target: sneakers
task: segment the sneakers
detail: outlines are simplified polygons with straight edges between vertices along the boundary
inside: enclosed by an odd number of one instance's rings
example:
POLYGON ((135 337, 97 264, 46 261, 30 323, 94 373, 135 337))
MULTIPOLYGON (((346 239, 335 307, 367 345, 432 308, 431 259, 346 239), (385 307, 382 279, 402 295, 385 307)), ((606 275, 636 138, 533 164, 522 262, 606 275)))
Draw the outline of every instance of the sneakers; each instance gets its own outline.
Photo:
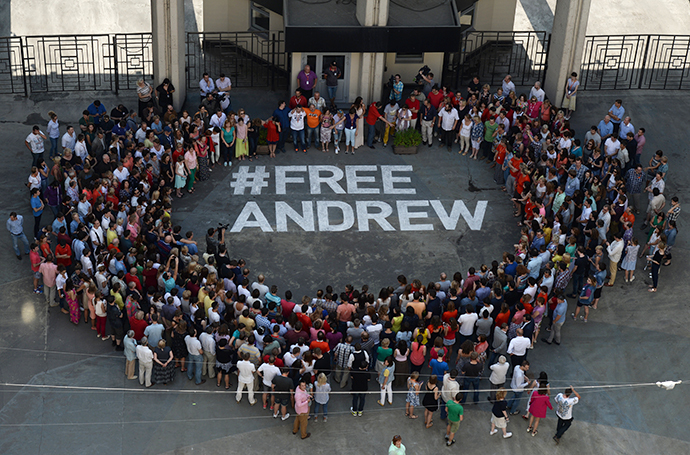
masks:
POLYGON ((335 150, 335 154, 338 155, 339 154, 339 150, 337 147, 335 150))
POLYGON ((499 432, 497 431, 499 430, 495 429, 490 431, 490 435, 494 435, 495 434, 499 432))
POLYGON ((512 437, 512 432, 508 432, 502 436, 504 437, 502 438, 506 439, 512 437))
POLYGON ((454 439, 452 440, 447 440, 446 445, 446 446, 450 446, 454 444, 457 441, 454 439))
POLYGON ((287 420, 290 416, 290 413, 286 413, 285 415, 281 417, 282 422, 283 421, 287 420))
POLYGON ((360 417, 364 414, 360 411, 358 413, 357 411, 357 416, 360 417))
POLYGON ((574 312, 570 314, 572 315, 571 316, 574 321, 578 320, 577 319, 574 312))
POLYGON ((326 415, 325 417, 324 415, 323 420, 324 423, 327 422, 328 419, 326 415))
POLYGON ((583 322, 586 323, 589 321, 585 318, 583 318, 583 322))
POLYGON ((579 319, 582 320, 584 320, 586 323, 586 320, 585 320, 583 315, 580 315, 579 319))
POLYGON ((635 280, 635 276, 634 275, 632 276, 631 277, 629 281, 630 282, 634 281, 635 280))
POLYGON ((353 416, 357 416, 358 414, 358 412, 354 411, 352 407, 350 407, 350 411, 353 416))
POLYGON ((278 417, 279 414, 276 412, 273 414, 273 417, 274 419, 278 417))

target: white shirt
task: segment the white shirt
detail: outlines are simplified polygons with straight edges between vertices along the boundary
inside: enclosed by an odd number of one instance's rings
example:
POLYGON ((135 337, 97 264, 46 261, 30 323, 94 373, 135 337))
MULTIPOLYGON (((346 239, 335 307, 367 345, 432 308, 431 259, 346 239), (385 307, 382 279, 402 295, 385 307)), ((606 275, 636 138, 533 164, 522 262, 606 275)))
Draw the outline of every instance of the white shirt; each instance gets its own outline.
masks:
POLYGON ((304 119, 306 115, 305 111, 297 112, 293 110, 287 115, 291 118, 290 124, 290 128, 297 131, 304 129, 304 119))
POLYGON ((517 336, 511 340, 507 352, 509 354, 513 354, 519 356, 524 356, 527 350, 531 344, 531 341, 527 338, 523 336, 517 336))
POLYGON ((616 140, 615 143, 610 136, 605 142, 605 148, 607 157, 608 156, 612 156, 617 154, 620 149, 620 141, 616 140))
POLYGON ((466 336, 471 336, 473 332, 475 324, 479 316, 473 312, 471 313, 466 313, 460 316, 458 320, 460 327, 459 331, 461 335, 466 336))
POLYGON ((208 313, 209 324, 213 324, 215 322, 220 322, 220 315, 216 312, 213 311, 213 308, 209 308, 208 313))
POLYGON ((88 155, 88 151, 87 146, 85 141, 80 141, 76 142, 74 147, 74 151, 77 156, 84 161, 88 155))
POLYGON ((255 365, 249 361, 242 360, 237 363, 237 367, 239 372, 238 381, 244 383, 252 383, 254 379, 253 374, 256 370, 255 365))
POLYGON ((114 171, 113 170, 113 175, 120 181, 118 182, 122 182, 128 178, 130 174, 128 169, 124 166, 121 171, 119 168, 114 171))
POLYGON ((208 95, 210 93, 215 89, 215 86, 213 81, 210 77, 207 83, 204 78, 202 78, 199 83, 200 91, 200 95, 204 97, 208 95))
POLYGON ((452 130, 455 122, 459 120, 458 112, 455 108, 451 108, 450 112, 444 108, 439 111, 438 115, 442 119, 441 126, 444 131, 448 131, 452 130))
POLYGON ((281 374, 280 369, 274 365, 268 363, 264 363, 259 367, 258 371, 262 373, 263 377, 263 384, 270 387, 275 376, 281 374))
POLYGON ((90 236, 91 242, 95 245, 104 245, 104 241, 105 243, 103 232, 100 227, 98 228, 92 227, 90 231, 90 236))
POLYGON ((491 374, 489 379, 492 384, 497 385, 503 385, 506 380, 506 376, 509 369, 509 364, 510 363, 506 362, 502 364, 498 363, 490 366, 491 374))
POLYGON ((513 376, 511 382, 511 387, 512 391, 516 392, 520 392, 524 391, 524 389, 530 382, 526 380, 524 372, 519 365, 515 366, 513 376))
POLYGON ((191 355, 201 355, 199 350, 203 349, 201 344, 199 340, 195 337, 188 335, 185 337, 185 341, 188 352, 191 355))
POLYGON ((140 363, 152 363, 153 359, 153 353, 149 347, 141 345, 137 345, 136 350, 136 354, 138 359, 140 363))
POLYGON ((60 135, 59 134, 59 121, 55 120, 56 121, 50 120, 47 125, 47 129, 48 135, 51 138, 57 139, 60 135))
POLYGON ((64 289, 64 286, 67 280, 67 276, 63 276, 63 275, 58 273, 55 278, 56 286, 57 290, 61 290, 64 289))
POLYGON ((557 416, 564 420, 568 420, 572 419, 572 407, 579 402, 579 398, 571 396, 566 398, 563 393, 559 393, 555 399, 557 406, 556 412, 557 416))
POLYGON ((36 189, 40 189, 41 187, 41 178, 39 173, 38 175, 34 176, 33 175, 29 175, 28 180, 29 186, 30 184, 30 190, 36 189))
POLYGON ((61 141, 63 149, 64 148, 69 148, 70 150, 74 150, 77 136, 75 131, 71 136, 67 131, 62 137, 62 141, 61 141))
POLYGON ((543 102, 545 97, 545 93, 543 89, 539 88, 540 89, 537 89, 533 86, 530 91, 529 98, 530 100, 532 97, 536 97, 537 101, 542 102, 543 102))
POLYGON ((80 261, 82 265, 82 269, 85 271, 88 276, 92 276, 94 271, 93 264, 92 260, 88 256, 82 255, 80 261))
POLYGON ((141 127, 136 131, 135 135, 135 139, 139 142, 143 143, 145 141, 146 137, 146 131, 144 131, 141 127))
POLYGON ((30 145, 33 153, 35 154, 44 152, 44 141, 43 137, 39 134, 34 134, 33 132, 27 136, 26 140, 30 145))
POLYGON ((213 335, 203 332, 199 337, 199 341, 201 342, 204 352, 209 353, 215 354, 216 342, 213 335))
POLYGON ((257 282, 253 282, 255 283, 252 283, 251 288, 253 290, 259 290, 260 295, 259 296, 260 299, 264 300, 265 295, 267 294, 269 290, 268 286, 261 284, 257 282))
POLYGON ((506 82, 505 79, 502 82, 503 95, 507 98, 512 90, 513 93, 515 90, 515 85, 512 81, 506 82))
POLYGON ((211 118, 209 122, 211 126, 214 126, 220 128, 218 129, 222 129, 227 117, 223 112, 219 118, 216 112, 211 118))
POLYGON ((225 91, 225 89, 230 88, 231 88, 232 84, 230 78, 225 76, 223 80, 219 78, 215 81, 216 88, 220 91, 225 91))

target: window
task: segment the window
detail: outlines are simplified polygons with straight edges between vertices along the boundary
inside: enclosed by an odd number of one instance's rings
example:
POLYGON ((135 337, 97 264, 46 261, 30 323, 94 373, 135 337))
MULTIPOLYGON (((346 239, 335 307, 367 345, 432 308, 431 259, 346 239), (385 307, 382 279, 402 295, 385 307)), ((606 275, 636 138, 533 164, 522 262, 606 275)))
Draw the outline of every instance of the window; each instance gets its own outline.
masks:
POLYGON ((262 31, 266 31, 270 30, 270 15, 268 11, 263 7, 258 5, 254 2, 250 2, 250 28, 256 30, 262 31))
POLYGON ((475 9, 474 4, 473 6, 459 13, 459 21, 460 25, 464 28, 469 28, 473 27, 473 22, 475 9))
POLYGON ((424 63, 424 53, 396 53, 395 60, 395 64, 418 63, 424 63))

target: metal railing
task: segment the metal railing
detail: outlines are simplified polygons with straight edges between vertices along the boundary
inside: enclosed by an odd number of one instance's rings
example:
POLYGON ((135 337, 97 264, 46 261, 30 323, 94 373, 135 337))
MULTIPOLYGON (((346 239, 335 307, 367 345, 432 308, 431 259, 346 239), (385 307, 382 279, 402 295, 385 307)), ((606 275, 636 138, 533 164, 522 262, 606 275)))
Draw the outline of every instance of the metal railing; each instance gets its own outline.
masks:
POLYGON ((152 36, 149 32, 124 34, 28 36, 20 37, 0 37, 0 94, 20 94, 27 96, 32 93, 95 90, 107 90, 115 92, 133 89, 138 78, 153 80, 152 36))
POLYGON ((550 35, 546 32, 531 31, 527 32, 492 32, 472 31, 464 34, 458 52, 450 54, 447 60, 447 65, 443 80, 454 83, 453 88, 463 88, 471 81, 474 76, 478 76, 481 84, 500 85, 506 75, 510 74, 515 85, 531 85, 536 81, 543 81, 545 76, 550 35))
POLYGON ((586 36, 581 75, 581 89, 586 90, 627 89, 690 89, 690 36, 662 35, 614 35, 610 36, 586 36))
POLYGON ((198 84, 205 71, 213 78, 217 78, 220 73, 225 73, 231 80, 234 87, 270 87, 274 90, 278 87, 287 87, 289 72, 289 55, 285 52, 284 31, 271 31, 269 32, 188 32, 186 40, 186 59, 187 85, 189 89, 198 88, 198 84))

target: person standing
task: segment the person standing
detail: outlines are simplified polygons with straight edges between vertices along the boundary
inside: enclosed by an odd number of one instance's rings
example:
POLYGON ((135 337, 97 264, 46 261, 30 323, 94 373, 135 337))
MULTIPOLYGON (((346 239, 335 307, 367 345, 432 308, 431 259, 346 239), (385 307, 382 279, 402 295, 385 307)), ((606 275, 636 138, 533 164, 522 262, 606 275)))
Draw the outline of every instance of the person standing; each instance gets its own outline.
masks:
POLYGON ((453 143, 455 130, 459 119, 457 110, 449 103, 442 109, 439 112, 438 128, 442 129, 442 142, 446 145, 449 152, 450 152, 453 143))
POLYGON ((362 360, 351 372, 352 386, 352 405, 350 409, 352 415, 361 417, 365 403, 366 393, 368 389, 368 383, 371 377, 371 373, 367 370, 369 364, 366 360, 362 360))
POLYGON ((334 60, 327 69, 323 73, 323 77, 326 82, 327 91, 329 99, 331 106, 334 106, 337 92, 338 84, 338 80, 342 75, 341 70, 337 66, 337 64, 334 60))
POLYGON ((406 447, 401 443, 402 439, 400 435, 395 435, 392 440, 391 444, 388 451, 388 455, 406 455, 406 447))
POLYGON ((491 426, 490 435, 494 435, 498 432, 498 428, 502 430, 504 439, 510 438, 513 434, 511 432, 507 432, 507 421, 509 420, 507 410, 507 404, 505 400, 505 397, 507 393, 505 389, 501 388, 496 393, 496 400, 493 405, 492 409, 491 426))
POLYGON ((44 286, 44 292, 46 303, 51 307, 57 306, 59 301, 59 296, 57 292, 57 284, 56 282, 58 273, 56 264, 54 263, 53 256, 49 254, 45 259, 43 263, 40 264, 38 271, 42 275, 44 286))
POLYGON ((152 386, 151 379, 153 364, 153 353, 148 345, 148 339, 144 336, 140 341, 139 345, 136 348, 136 355, 139 362, 139 380, 140 384, 148 388, 152 386))
POLYGON ((23 243, 25 248, 25 254, 28 255, 30 251, 30 244, 23 230, 23 216, 19 215, 15 212, 11 212, 6 224, 7 229, 11 235, 14 252, 18 260, 22 260, 21 252, 19 248, 19 242, 23 243))
POLYGON ((489 402, 494 402, 496 399, 496 390, 500 389, 504 386, 506 379, 507 373, 510 367, 504 355, 500 355, 498 359, 498 363, 490 365, 491 374, 489 378, 491 391, 488 398, 489 402))
POLYGON ((189 355, 187 371, 187 376, 190 381, 194 377, 196 385, 204 384, 206 381, 202 379, 203 352, 204 352, 201 344, 197 337, 197 333, 196 329, 192 327, 191 329, 191 333, 184 338, 189 355))
POLYGON ((511 415, 515 415, 519 414, 519 402, 524 390, 529 384, 529 380, 525 374, 529 369, 530 365, 528 360, 524 360, 521 365, 516 365, 513 372, 513 376, 511 382, 511 389, 513 394, 507 405, 507 410, 511 415))
POLYGON ((134 330, 129 330, 127 334, 123 340, 124 349, 124 353, 126 358, 126 363, 125 374, 128 380, 135 379, 138 377, 134 375, 137 358, 137 354, 136 351, 137 347, 137 343, 135 339, 135 334, 134 330))
POLYGON ((238 384, 236 398, 237 403, 241 402, 242 392, 246 385, 248 392, 248 397, 250 405, 255 405, 256 401, 254 398, 254 375, 257 367, 249 360, 250 356, 248 352, 245 352, 241 354, 241 360, 237 363, 238 375, 238 384))
POLYGON ((463 392, 459 392, 446 403, 448 414, 448 423, 445 436, 446 445, 450 446, 456 442, 455 434, 459 428, 460 424, 463 419, 463 408, 460 403, 463 398, 463 392))
POLYGON ((312 398, 306 389, 306 379, 302 377, 295 392, 295 403, 294 407, 297 414, 293 427, 292 433, 296 435, 299 430, 301 433, 301 439, 309 438, 312 434, 307 432, 307 428, 309 413, 309 409, 312 398))
POLYGON ((152 105, 152 100, 154 92, 154 88, 142 78, 137 81, 137 88, 136 90, 138 98, 138 111, 139 117, 143 119, 146 118, 145 110, 152 105))
POLYGON ((581 398, 572 386, 571 386, 564 391, 564 392, 557 395, 555 399, 557 406, 556 414, 558 418, 557 429, 556 433, 553 438, 557 445, 562 437, 572 424, 573 417, 572 410, 573 406, 579 402, 581 398))
POLYGON ((389 405, 392 405, 393 396, 392 389, 392 385, 395 378, 394 375, 395 371, 394 360, 393 356, 388 356, 384 361, 383 367, 380 372, 378 380, 380 385, 381 395, 380 400, 376 402, 383 407, 384 405, 386 393, 388 394, 388 401, 389 405))
POLYGON ((298 73, 297 78, 298 88, 301 89, 303 95, 308 99, 312 96, 313 89, 315 84, 317 80, 317 77, 315 73, 311 71, 310 65, 305 65, 303 70, 298 73))
POLYGON ((569 79, 566 83, 566 90, 561 107, 566 110, 565 115, 565 119, 568 120, 576 108, 576 101, 577 91, 580 83, 577 79, 578 76, 576 72, 572 72, 569 79))
POLYGON ((25 140, 25 145, 32 154, 32 166, 38 166, 39 160, 44 158, 44 142, 46 138, 45 134, 40 130, 40 128, 36 125, 32 127, 32 133, 29 134, 25 140))
POLYGON ((622 234, 616 231, 613 235, 614 239, 613 244, 607 241, 603 243, 607 246, 606 247, 610 262, 609 265, 609 281, 604 285, 610 287, 614 286, 618 268, 618 262, 620 261, 624 247, 624 243, 622 239, 622 234))
POLYGON ((49 111, 48 114, 50 120, 47 125, 47 130, 48 136, 50 140, 51 147, 49 155, 51 159, 52 158, 59 155, 58 146, 58 140, 60 136, 59 124, 57 114, 53 111, 49 111))
MULTIPOLYGON (((567 303, 562 292, 557 295, 557 304, 551 316, 552 320, 552 324, 550 336, 548 338, 542 338, 542 341, 548 344, 554 343, 560 346, 561 340, 561 333, 562 327, 565 321, 567 309, 567 303)), ((565 271, 560 273, 566 273, 565 271)))

